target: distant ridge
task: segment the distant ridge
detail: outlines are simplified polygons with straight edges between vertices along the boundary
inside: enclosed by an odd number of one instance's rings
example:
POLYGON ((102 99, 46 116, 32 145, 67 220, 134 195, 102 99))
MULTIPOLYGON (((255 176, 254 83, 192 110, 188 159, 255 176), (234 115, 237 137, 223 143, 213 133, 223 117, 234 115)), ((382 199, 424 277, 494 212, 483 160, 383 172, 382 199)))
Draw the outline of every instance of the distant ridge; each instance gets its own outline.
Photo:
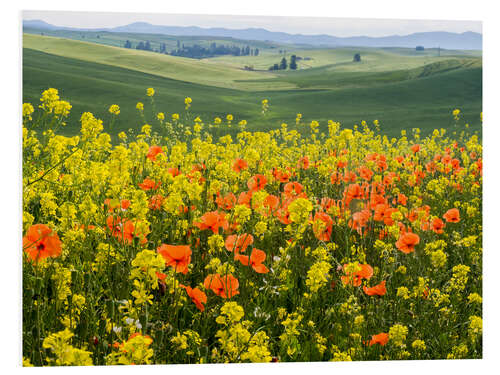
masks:
POLYGON ((482 34, 474 32, 455 33, 442 31, 413 33, 408 35, 396 35, 381 37, 358 36, 352 37, 338 37, 324 34, 315 35, 292 34, 281 32, 274 32, 259 28, 236 29, 216 28, 203 28, 195 26, 168 26, 154 25, 144 22, 137 22, 122 26, 111 28, 101 28, 87 29, 55 26, 40 20, 23 20, 23 27, 44 30, 101 31, 152 34, 161 34, 175 36, 193 36, 232 37, 238 39, 295 44, 302 44, 314 46, 335 47, 349 46, 358 47, 397 47, 414 48, 418 45, 427 48, 440 47, 446 49, 482 50, 482 34))

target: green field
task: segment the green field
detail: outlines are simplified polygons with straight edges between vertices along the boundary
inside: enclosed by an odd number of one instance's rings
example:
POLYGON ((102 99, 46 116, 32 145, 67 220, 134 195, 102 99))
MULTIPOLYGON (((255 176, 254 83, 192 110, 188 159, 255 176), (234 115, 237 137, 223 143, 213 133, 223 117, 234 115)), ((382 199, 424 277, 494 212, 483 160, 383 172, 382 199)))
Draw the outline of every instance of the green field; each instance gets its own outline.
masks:
POLYGON ((73 104, 72 114, 64 133, 75 134, 79 128, 78 119, 83 111, 91 111, 108 122, 107 108, 112 104, 120 105, 121 113, 113 132, 143 125, 134 105, 139 101, 146 103, 146 115, 153 118, 145 93, 147 87, 154 87, 156 110, 165 112, 169 116, 173 113, 184 114, 184 98, 189 95, 193 100, 192 113, 209 122, 216 116, 234 115, 236 122, 246 118, 249 130, 265 130, 278 127, 283 121, 294 127, 296 113, 302 113, 304 121, 319 120, 324 131, 328 119, 339 121, 346 127, 351 127, 362 120, 371 121, 378 119, 385 134, 396 135, 403 129, 418 127, 427 132, 435 128, 448 127, 453 124, 451 110, 459 107, 473 129, 480 129, 479 114, 482 110, 482 58, 477 52, 441 51, 441 57, 430 49, 421 54, 409 49, 395 48, 391 49, 355 48, 317 49, 288 46, 285 53, 310 58, 306 61, 301 60, 297 71, 267 72, 265 68, 283 57, 278 48, 263 48, 260 56, 227 56, 198 60, 109 46, 104 43, 99 44, 61 38, 24 34, 23 43, 23 101, 36 104, 39 100, 40 92, 49 87, 58 88, 62 97, 73 104), (265 117, 260 113, 261 101, 269 98, 270 108, 265 117), (264 71, 243 71, 243 65, 251 65, 264 71), (362 61, 358 63, 352 61, 353 53, 361 53, 362 61))

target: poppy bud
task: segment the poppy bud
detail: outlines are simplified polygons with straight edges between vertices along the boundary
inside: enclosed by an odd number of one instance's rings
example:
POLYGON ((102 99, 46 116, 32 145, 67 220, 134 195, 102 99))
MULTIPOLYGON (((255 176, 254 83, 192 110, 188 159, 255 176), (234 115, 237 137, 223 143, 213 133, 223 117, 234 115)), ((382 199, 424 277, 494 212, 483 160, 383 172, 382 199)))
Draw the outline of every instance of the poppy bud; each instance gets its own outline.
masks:
POLYGON ((98 338, 95 336, 94 335, 92 340, 95 347, 96 346, 97 346, 99 342, 98 338))
POLYGON ((159 292, 160 296, 161 296, 165 295, 167 288, 166 289, 166 284, 163 282, 159 281, 159 292))
POLYGON ((271 363, 272 362, 279 362, 279 359, 276 357, 272 357, 271 363))

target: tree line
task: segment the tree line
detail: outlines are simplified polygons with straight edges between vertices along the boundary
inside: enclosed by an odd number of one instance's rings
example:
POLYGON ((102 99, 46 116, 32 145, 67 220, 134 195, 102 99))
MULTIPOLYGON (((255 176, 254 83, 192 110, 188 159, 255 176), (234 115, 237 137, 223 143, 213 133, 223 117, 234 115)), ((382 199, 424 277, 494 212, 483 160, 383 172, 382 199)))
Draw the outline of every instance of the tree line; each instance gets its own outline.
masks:
POLYGON ((280 63, 276 63, 270 67, 269 68, 268 70, 285 70, 288 68, 292 70, 296 70, 297 68, 297 63, 296 61, 301 58, 299 58, 298 59, 296 55, 291 55, 290 59, 290 63, 288 64, 287 60, 284 56, 281 60, 280 63))
MULTIPOLYGON (((169 54, 165 43, 160 43, 159 49, 153 49, 149 41, 141 41, 136 45, 135 49, 155 52, 177 56, 192 58, 203 58, 223 55, 244 56, 259 56, 259 48, 251 48, 248 45, 243 47, 232 45, 216 44, 218 43, 212 42, 208 48, 197 44, 187 46, 177 40, 177 48, 171 50, 169 54)), ((128 39, 123 46, 126 48, 133 48, 132 44, 128 39)))

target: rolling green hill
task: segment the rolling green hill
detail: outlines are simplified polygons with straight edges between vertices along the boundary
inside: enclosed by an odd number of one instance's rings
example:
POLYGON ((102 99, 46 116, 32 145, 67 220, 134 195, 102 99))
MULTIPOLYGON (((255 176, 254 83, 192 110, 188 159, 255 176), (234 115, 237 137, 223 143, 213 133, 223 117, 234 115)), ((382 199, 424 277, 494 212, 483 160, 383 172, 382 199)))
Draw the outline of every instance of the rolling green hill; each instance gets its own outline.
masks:
MULTIPOLYGON (((230 66, 181 57, 176 57, 162 54, 139 50, 107 46, 99 44, 78 41, 62 38, 50 37, 25 34, 23 38, 23 47, 70 58, 130 69, 163 77, 221 87, 245 89, 245 81, 267 78, 275 77, 268 72, 253 72, 230 66)), ((275 88, 294 88, 289 84, 284 84, 275 88)), ((260 89, 264 90, 268 88, 265 83, 261 83, 260 89)))
POLYGON ((23 27, 24 34, 42 35, 95 43, 119 47, 123 47, 127 39, 131 42, 134 48, 141 41, 150 41, 152 49, 160 49, 160 43, 165 43, 168 52, 177 47, 177 42, 189 46, 196 44, 206 47, 213 43, 228 45, 235 45, 240 47, 249 46, 252 48, 259 48, 260 51, 272 50, 283 46, 277 43, 269 42, 243 40, 226 37, 181 36, 172 36, 161 34, 147 34, 120 32, 98 31, 51 30, 47 29, 40 29, 29 27, 23 27))
MULTIPOLYGON (((317 66, 296 71, 262 72, 251 72, 238 69, 239 57, 228 57, 196 60, 58 38, 24 35, 23 64, 23 101, 37 104, 42 91, 50 87, 58 88, 62 97, 72 103, 73 107, 68 125, 62 132, 75 135, 79 129, 79 118, 83 111, 90 111, 107 121, 111 115, 106 111, 112 103, 121 106, 119 121, 114 125, 113 133, 143 125, 135 107, 138 100, 145 103, 148 123, 157 126, 145 93, 147 87, 155 87, 155 110, 165 112, 169 117, 173 113, 184 114, 184 98, 189 95, 193 100, 192 113, 209 122, 216 116, 224 117, 229 113, 233 114, 236 122, 246 118, 250 130, 266 130, 279 127, 282 121, 295 128, 295 113, 303 113, 304 121, 319 120, 324 131, 328 119, 342 122, 344 127, 351 127, 362 120, 371 121, 378 119, 385 134, 396 135, 402 129, 420 127, 425 133, 435 128, 450 127, 453 123, 451 112, 454 108, 460 108, 473 129, 480 129, 479 114, 482 110, 482 64, 480 58, 456 53, 446 56, 411 56, 404 53, 404 49, 338 49, 330 50, 302 49, 300 54, 314 56, 317 66), (266 117, 261 114, 261 100, 265 98, 269 99, 270 109, 266 117), (353 51, 361 51, 362 63, 352 63, 353 51)), ((267 64, 270 57, 264 53, 260 58, 267 64)))

